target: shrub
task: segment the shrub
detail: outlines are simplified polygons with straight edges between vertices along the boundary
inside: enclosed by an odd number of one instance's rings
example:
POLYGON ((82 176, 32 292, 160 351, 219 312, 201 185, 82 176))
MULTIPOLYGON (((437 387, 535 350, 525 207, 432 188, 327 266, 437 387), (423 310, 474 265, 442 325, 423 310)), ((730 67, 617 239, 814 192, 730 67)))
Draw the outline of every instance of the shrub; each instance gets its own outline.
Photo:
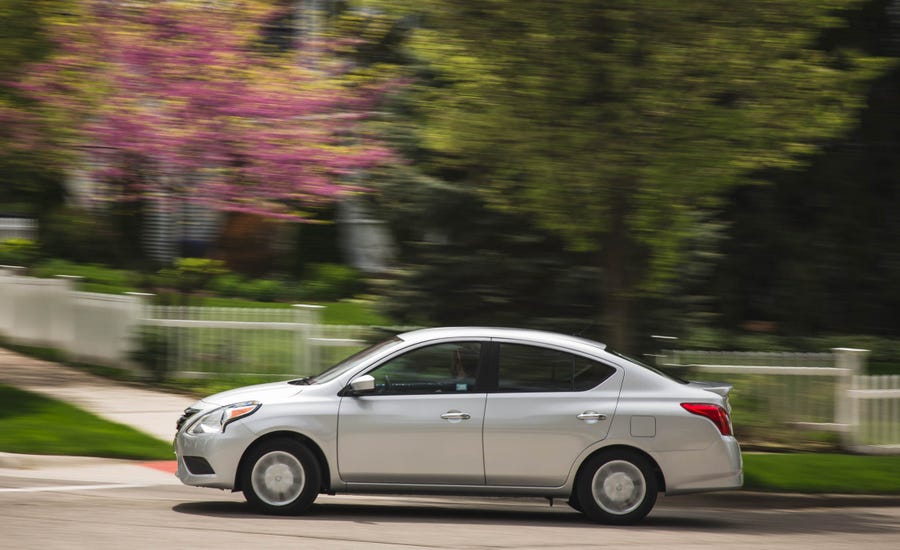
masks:
POLYGON ((181 258, 176 260, 173 267, 164 268, 159 271, 156 278, 156 286, 167 288, 174 288, 185 293, 191 293, 208 288, 215 279, 228 273, 223 261, 205 258, 181 258))
POLYGON ((364 286, 360 273, 352 268, 344 265, 328 263, 324 264, 313 264, 308 271, 308 275, 303 282, 302 298, 308 300, 331 301, 352 296, 362 291, 364 286))
POLYGON ((170 372, 171 358, 177 356, 177 339, 170 338, 162 331, 154 327, 143 327, 138 334, 136 348, 130 353, 131 359, 143 367, 154 382, 165 382, 170 372))
POLYGON ((226 274, 228 271, 223 261, 205 258, 181 258, 175 261, 175 272, 179 279, 180 283, 179 287, 191 291, 198 290, 206 288, 215 277, 226 274))
POLYGON ((244 278, 236 274, 229 273, 215 277, 210 283, 208 288, 214 292, 222 296, 237 297, 243 296, 242 292, 246 282, 244 278))
POLYGON ((0 265, 31 266, 38 257, 39 253, 38 245, 33 241, 27 239, 17 238, 12 238, 0 242, 0 265))
POLYGON ((104 287, 124 291, 133 290, 141 287, 141 274, 132 271, 112 268, 95 264, 81 264, 59 259, 52 259, 40 263, 32 270, 36 276, 45 278, 60 275, 79 276, 83 282, 97 288, 104 287))
POLYGON ((41 227, 41 244, 44 255, 87 263, 91 262, 115 264, 138 252, 128 245, 121 233, 113 225, 108 216, 73 207, 67 207, 50 216, 41 227))
POLYGON ((263 302, 270 302, 275 301, 284 295, 284 286, 281 281, 268 279, 262 279, 251 282, 252 294, 252 299, 263 302))

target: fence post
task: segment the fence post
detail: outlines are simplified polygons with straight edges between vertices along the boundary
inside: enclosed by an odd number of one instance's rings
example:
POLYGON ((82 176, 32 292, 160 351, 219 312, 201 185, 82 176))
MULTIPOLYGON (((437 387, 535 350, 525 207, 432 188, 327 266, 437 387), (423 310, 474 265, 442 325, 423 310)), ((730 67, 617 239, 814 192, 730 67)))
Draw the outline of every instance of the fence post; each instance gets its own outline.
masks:
MULTIPOLYGON (((150 303, 155 294, 144 292, 125 292, 125 295, 131 296, 134 300, 126 305, 128 312, 127 316, 130 327, 126 341, 122 343, 120 356, 123 364, 129 367, 137 370, 146 368, 143 365, 138 365, 132 358, 134 352, 140 349, 143 344, 142 338, 146 319, 151 317, 149 313, 150 303)), ((170 372, 171 365, 166 364, 164 372, 170 372)))
POLYGON ((313 338, 313 331, 320 323, 321 312, 326 306, 305 304, 293 304, 296 312, 296 321, 298 324, 295 341, 295 352, 294 356, 295 372, 307 376, 314 374, 312 370, 314 363, 313 351, 311 343, 311 338, 313 338))
POLYGON ((74 358, 75 334, 75 325, 77 321, 77 298, 76 291, 77 285, 83 278, 79 276, 57 274, 55 277, 59 284, 58 290, 60 294, 59 298, 53 306, 53 311, 48 328, 49 340, 51 346, 63 351, 66 358, 70 360, 74 358))
POLYGON ((854 377, 865 372, 865 360, 870 350, 847 348, 832 348, 836 368, 845 369, 845 373, 838 379, 835 390, 835 423, 843 427, 841 434, 841 444, 846 449, 851 449, 857 443, 857 430, 859 429, 858 406, 852 393, 854 377))

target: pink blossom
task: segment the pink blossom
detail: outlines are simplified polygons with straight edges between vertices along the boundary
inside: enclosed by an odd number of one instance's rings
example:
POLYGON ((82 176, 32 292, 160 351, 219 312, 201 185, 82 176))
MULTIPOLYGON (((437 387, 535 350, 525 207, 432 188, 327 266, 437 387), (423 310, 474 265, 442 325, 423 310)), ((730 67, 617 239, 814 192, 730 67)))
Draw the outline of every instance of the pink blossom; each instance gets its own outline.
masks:
MULTIPOLYGON (((80 0, 88 15, 76 25, 64 24, 53 30, 61 46, 55 57, 32 68, 30 77, 18 86, 48 107, 48 114, 72 126, 74 139, 66 147, 88 149, 99 167, 92 175, 109 185, 109 196, 121 200, 152 199, 162 193, 172 193, 223 210, 251 212, 277 218, 298 219, 303 208, 325 204, 346 193, 362 190, 347 177, 395 159, 388 149, 366 137, 360 126, 391 84, 347 87, 341 79, 347 65, 330 57, 326 47, 279 55, 257 47, 264 26, 277 11, 253 2, 218 3, 216 7, 163 0, 152 3, 113 3, 101 0, 80 0)), ((7 115, 0 110, 0 125, 7 115)))

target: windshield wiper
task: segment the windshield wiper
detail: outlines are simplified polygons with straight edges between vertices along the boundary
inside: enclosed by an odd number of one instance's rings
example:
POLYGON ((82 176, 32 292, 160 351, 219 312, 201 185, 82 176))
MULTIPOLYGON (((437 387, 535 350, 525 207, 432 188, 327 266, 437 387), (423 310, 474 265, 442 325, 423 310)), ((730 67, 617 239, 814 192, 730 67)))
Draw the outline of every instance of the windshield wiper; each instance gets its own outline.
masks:
POLYGON ((310 381, 313 377, 305 377, 301 378, 288 381, 287 383, 293 385, 309 385, 310 381))

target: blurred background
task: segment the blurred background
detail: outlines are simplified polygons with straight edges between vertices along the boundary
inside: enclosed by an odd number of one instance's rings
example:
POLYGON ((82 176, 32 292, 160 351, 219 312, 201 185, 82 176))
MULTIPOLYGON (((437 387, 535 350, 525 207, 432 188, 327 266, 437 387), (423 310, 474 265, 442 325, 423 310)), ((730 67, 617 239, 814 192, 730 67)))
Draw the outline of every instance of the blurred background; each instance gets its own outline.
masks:
POLYGON ((317 371, 392 330, 437 325, 505 325, 547 329, 590 337, 679 374, 734 382, 738 434, 757 443, 888 449, 900 447, 900 146, 900 4, 893 0, 678 0, 416 0, 256 0, 228 1, 4 0, 0 5, 0 265, 0 334, 6 347, 199 391, 317 371))

